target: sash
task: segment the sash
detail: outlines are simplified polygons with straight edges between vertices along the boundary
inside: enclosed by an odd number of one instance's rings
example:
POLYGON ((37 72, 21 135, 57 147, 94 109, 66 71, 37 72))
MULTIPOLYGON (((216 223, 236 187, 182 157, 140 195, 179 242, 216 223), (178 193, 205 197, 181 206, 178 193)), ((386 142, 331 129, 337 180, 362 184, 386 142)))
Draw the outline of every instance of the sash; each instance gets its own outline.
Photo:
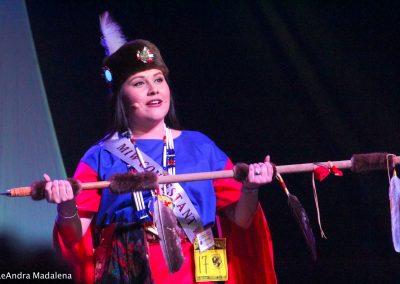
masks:
MULTIPOLYGON (((166 184, 166 189, 163 194, 171 199, 174 205, 173 207, 173 211, 189 240, 193 243, 195 240, 197 234, 203 231, 203 225, 198 213, 190 199, 182 187, 179 183, 166 184)), ((110 152, 122 160, 135 168, 138 172, 149 171, 153 172, 158 175, 163 175, 163 168, 145 153, 141 151, 143 158, 146 162, 145 168, 142 167, 137 153, 133 145, 129 139, 124 137, 122 138, 114 139, 115 135, 113 138, 103 142, 103 147, 110 152)))

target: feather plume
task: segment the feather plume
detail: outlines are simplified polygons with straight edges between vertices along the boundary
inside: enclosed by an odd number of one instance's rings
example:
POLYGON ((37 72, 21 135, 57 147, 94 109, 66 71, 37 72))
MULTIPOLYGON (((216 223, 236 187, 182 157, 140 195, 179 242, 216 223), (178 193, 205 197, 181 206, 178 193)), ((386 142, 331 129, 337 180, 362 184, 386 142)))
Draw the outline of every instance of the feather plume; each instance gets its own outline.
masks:
POLYGON ((102 44, 105 49, 107 57, 111 55, 127 42, 126 38, 122 32, 121 28, 114 20, 107 10, 99 18, 101 31, 103 35, 102 40, 102 44))
POLYGON ((400 252, 400 180, 397 176, 393 176, 391 179, 389 191, 390 205, 391 215, 391 219, 392 237, 394 248, 396 252, 400 252))
POLYGON ((279 173, 276 173, 275 177, 281 184, 284 190, 288 197, 288 203, 294 217, 299 225, 308 246, 310 250, 312 258, 315 261, 317 257, 316 244, 315 238, 306 212, 302 205, 296 196, 292 195, 289 191, 282 177, 279 173))
POLYGON ((312 259, 315 261, 317 257, 316 247, 316 243, 315 238, 310 225, 308 217, 305 210, 301 204, 297 197, 289 193, 288 194, 288 202, 294 216, 301 230, 312 255, 312 259))
POLYGON ((177 220, 172 210, 168 207, 161 201, 157 197, 154 204, 154 222, 156 225, 157 231, 160 238, 160 243, 163 254, 170 273, 177 272, 181 267, 183 263, 184 258, 181 246, 181 238, 180 238, 177 224, 177 220))

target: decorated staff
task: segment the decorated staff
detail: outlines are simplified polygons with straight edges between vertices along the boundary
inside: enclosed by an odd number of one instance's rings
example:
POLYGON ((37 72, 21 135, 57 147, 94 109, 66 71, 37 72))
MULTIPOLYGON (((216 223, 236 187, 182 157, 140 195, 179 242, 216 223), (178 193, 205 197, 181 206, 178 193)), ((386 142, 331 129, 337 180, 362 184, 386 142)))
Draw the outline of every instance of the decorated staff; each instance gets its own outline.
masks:
MULTIPOLYGON (((114 174, 109 181, 101 181, 80 183, 79 181, 69 178, 76 193, 83 189, 97 189, 110 187, 114 193, 121 193, 142 190, 152 190, 157 188, 158 184, 166 184, 178 182, 182 182, 233 178, 239 181, 244 181, 248 173, 248 165, 243 163, 239 163, 231 170, 227 170, 208 172, 191 173, 174 175, 158 176, 151 172, 143 172, 143 174, 114 174)), ((325 176, 330 173, 334 173, 335 169, 350 169, 352 172, 359 173, 377 170, 395 169, 395 165, 400 164, 400 156, 396 156, 388 153, 370 153, 366 154, 354 154, 350 160, 346 160, 306 163, 275 166, 276 173, 283 174, 309 172, 313 172, 318 170, 319 174, 325 176), (321 174, 322 170, 325 173, 321 174)), ((39 200, 44 198, 44 189, 45 181, 37 181, 30 186, 18 187, 9 189, 5 192, 0 194, 13 197, 21 197, 30 196, 35 200, 39 200)))
MULTIPOLYGON (((343 175, 339 169, 350 169, 354 172, 357 173, 383 169, 394 169, 394 175, 390 183, 390 198, 393 242, 396 251, 400 253, 400 182, 395 173, 394 166, 400 163, 400 157, 391 154, 383 153, 370 153, 368 154, 355 154, 350 160, 319 162, 277 166, 275 167, 276 177, 281 184, 288 197, 288 202, 294 217, 299 225, 314 260, 317 256, 314 236, 306 213, 298 198, 290 193, 281 175, 286 173, 313 172, 313 181, 314 195, 317 207, 318 219, 322 237, 325 237, 321 226, 319 214, 318 200, 316 196, 314 177, 321 182, 328 174, 343 175)), ((144 172, 140 174, 116 174, 111 177, 110 181, 106 181, 87 183, 80 183, 76 180, 70 179, 70 180, 76 195, 81 189, 94 189, 110 187, 111 191, 115 193, 120 193, 140 191, 150 191, 158 188, 159 184, 205 180, 211 179, 234 178, 239 181, 245 180, 248 174, 248 165, 239 163, 231 170, 162 176, 158 176, 151 172, 144 172)), ((39 200, 44 198, 44 191, 45 181, 40 181, 32 184, 32 187, 24 187, 11 189, 2 195, 15 196, 32 196, 32 199, 39 200)), ((117 146, 117 148, 121 148, 121 145, 117 146)), ((173 259, 179 259, 178 256, 173 259)), ((171 268, 172 271, 177 268, 171 268)))

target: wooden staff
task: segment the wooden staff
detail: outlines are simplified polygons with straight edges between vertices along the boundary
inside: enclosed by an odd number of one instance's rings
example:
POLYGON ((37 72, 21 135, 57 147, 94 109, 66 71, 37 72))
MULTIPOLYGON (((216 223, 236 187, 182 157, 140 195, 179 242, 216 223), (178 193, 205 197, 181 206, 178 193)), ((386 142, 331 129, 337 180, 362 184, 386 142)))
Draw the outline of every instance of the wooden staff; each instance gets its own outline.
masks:
MULTIPOLYGON (((276 166, 276 172, 283 174, 291 173, 312 172, 318 166, 322 165, 328 167, 334 166, 340 169, 350 169, 355 173, 391 168, 400 163, 400 156, 386 153, 371 153, 369 154, 354 154, 350 160, 331 161, 297 164, 276 166)), ((154 189, 154 184, 163 184, 184 182, 193 181, 210 180, 228 178, 234 178, 240 181, 244 180, 247 176, 248 170, 248 165, 240 163, 231 170, 182 174, 175 175, 161 176, 156 177, 156 181, 150 174, 146 177, 141 176, 139 181, 133 181, 135 184, 132 189, 132 180, 129 181, 130 185, 129 191, 138 190, 143 187, 147 190, 154 189), (143 179, 151 179, 143 185, 143 179)), ((12 188, 1 194, 13 197, 32 196, 32 187, 22 187, 12 188)), ((99 181, 93 182, 79 183, 79 189, 98 189, 110 187, 112 181, 99 181)))

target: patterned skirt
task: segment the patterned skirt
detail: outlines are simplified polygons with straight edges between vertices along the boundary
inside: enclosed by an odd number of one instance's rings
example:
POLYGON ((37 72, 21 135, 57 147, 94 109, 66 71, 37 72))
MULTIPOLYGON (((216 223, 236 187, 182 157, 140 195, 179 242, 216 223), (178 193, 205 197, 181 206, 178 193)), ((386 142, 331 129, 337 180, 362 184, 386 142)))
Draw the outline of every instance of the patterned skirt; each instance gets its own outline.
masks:
POLYGON ((133 226, 121 228, 113 224, 104 229, 101 234, 101 239, 99 247, 95 250, 95 283, 108 283, 141 284, 147 284, 154 283, 151 275, 148 257, 146 236, 143 227, 133 226))

